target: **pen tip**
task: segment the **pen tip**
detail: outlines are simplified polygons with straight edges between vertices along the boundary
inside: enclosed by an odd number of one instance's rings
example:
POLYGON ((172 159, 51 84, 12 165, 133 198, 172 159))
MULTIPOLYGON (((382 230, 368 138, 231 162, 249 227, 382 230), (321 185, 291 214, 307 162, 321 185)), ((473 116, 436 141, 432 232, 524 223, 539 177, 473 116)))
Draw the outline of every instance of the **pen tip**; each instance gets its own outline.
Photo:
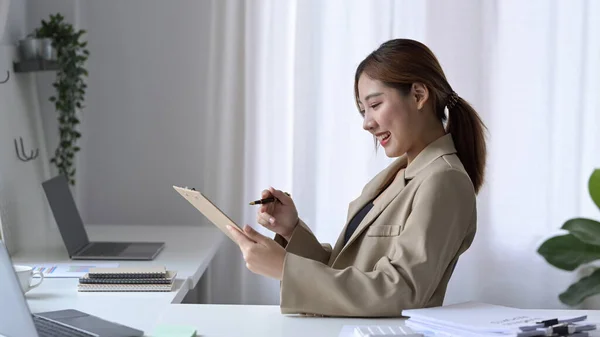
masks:
POLYGON ((249 205, 255 205, 255 204, 254 200, 253 202, 250 202, 249 205))

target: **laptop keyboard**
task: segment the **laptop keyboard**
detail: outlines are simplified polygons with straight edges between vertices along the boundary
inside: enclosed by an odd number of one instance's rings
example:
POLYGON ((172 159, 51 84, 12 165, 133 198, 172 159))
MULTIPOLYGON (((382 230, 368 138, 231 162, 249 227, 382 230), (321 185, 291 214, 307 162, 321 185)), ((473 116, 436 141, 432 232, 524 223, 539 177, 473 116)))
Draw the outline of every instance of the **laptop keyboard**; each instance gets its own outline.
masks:
POLYGON ((117 256, 127 248, 131 244, 127 243, 113 243, 105 242, 107 243, 100 242, 94 243, 86 249, 77 255, 80 256, 117 256))
POLYGON ((40 316, 32 315, 35 326, 38 333, 39 337, 98 337, 98 335, 80 330, 73 327, 68 326, 55 321, 50 320, 40 316))

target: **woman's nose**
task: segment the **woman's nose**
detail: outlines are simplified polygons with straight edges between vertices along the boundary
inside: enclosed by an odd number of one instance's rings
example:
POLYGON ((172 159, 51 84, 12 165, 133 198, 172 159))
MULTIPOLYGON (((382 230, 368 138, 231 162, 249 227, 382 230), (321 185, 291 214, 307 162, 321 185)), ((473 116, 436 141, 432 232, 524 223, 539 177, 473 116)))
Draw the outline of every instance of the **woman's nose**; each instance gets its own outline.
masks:
POLYGON ((374 129, 376 123, 375 122, 368 114, 365 114, 365 117, 363 123, 363 129, 364 129, 368 131, 374 129))

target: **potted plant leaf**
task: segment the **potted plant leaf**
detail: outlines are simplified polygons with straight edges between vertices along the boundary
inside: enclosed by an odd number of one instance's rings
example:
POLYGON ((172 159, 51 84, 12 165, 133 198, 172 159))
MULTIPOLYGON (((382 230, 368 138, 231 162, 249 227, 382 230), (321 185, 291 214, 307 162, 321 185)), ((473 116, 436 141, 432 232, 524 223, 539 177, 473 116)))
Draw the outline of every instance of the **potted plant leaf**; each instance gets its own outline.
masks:
MULTIPOLYGON (((567 234, 555 236, 548 239, 539 247, 538 252, 549 263, 554 266, 563 270, 572 271, 583 265, 588 265, 593 262, 600 259, 600 222, 592 219, 584 218, 572 218, 565 222, 561 228, 569 232, 567 234)), ((563 303, 569 306, 577 306, 587 298, 600 293, 600 268, 593 268, 593 272, 589 275, 583 277, 579 280, 571 285, 563 292, 559 296, 559 300, 563 303)), ((588 188, 592 201, 600 208, 600 169, 595 169, 591 175, 588 182, 588 188)))
POLYGON ((60 141, 51 161, 56 166, 60 174, 68 178, 70 184, 75 185, 75 169, 74 165, 75 155, 80 149, 76 143, 81 136, 77 128, 80 122, 76 112, 84 107, 83 103, 87 86, 83 79, 89 74, 84 66, 90 52, 86 49, 87 42, 80 40, 86 30, 75 30, 72 24, 64 21, 64 17, 59 13, 51 16, 49 21, 42 20, 41 27, 35 29, 33 35, 37 38, 52 38, 52 44, 56 50, 59 67, 53 86, 56 90, 56 94, 48 99, 53 103, 58 114, 59 132, 60 141))

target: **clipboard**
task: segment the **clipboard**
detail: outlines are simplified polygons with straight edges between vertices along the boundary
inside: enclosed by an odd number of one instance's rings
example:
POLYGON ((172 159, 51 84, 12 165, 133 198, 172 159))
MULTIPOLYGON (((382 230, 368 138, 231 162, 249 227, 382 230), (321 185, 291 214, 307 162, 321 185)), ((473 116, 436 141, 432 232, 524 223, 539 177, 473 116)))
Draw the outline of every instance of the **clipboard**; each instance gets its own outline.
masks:
POLYGON ((174 189, 197 209, 209 220, 233 241, 236 242, 233 236, 225 226, 229 225, 238 230, 243 234, 243 230, 205 196, 198 191, 184 187, 173 186, 174 189))

